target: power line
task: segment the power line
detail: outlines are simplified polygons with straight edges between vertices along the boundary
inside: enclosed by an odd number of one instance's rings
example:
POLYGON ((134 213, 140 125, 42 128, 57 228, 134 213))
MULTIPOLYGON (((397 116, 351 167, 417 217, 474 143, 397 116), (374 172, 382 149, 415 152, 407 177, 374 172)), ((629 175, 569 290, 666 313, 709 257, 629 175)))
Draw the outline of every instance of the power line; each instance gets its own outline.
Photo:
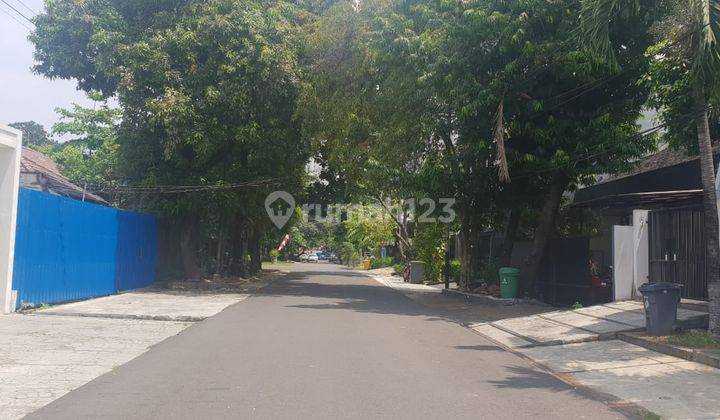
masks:
POLYGON ((87 188, 88 191, 99 193, 105 192, 108 193, 140 193, 163 194, 179 194, 200 192, 221 191, 248 188, 254 188, 281 184, 284 178, 276 178, 274 179, 269 179, 230 184, 202 185, 167 185, 145 186, 130 186, 126 185, 122 186, 100 186, 87 188))
POLYGON ((37 15, 38 14, 35 10, 31 8, 22 0, 14 0, 17 2, 21 5, 33 15, 37 15))
POLYGON ((31 28, 12 14, 6 10, 2 8, 0 8, 0 10, 14 21, 28 30, 28 31, 32 31, 32 28, 31 28))
MULTIPOLYGON (((610 154, 616 152, 624 146, 624 143, 619 143, 614 146, 612 146, 604 150, 577 156, 576 158, 556 167, 541 169, 534 171, 528 171, 519 176, 512 178, 513 180, 522 179, 548 172, 552 172, 566 168, 573 164, 610 154)), ((651 127, 632 136, 628 141, 645 137, 656 133, 669 125, 669 121, 664 123, 651 127)), ((684 121, 688 119, 693 118, 700 113, 710 111, 714 108, 711 106, 707 106, 706 108, 681 115, 673 119, 673 121, 684 121)))
MULTIPOLYGON (((553 96, 544 100, 550 100, 564 96, 579 89, 583 89, 578 93, 546 110, 541 111, 537 114, 528 116, 526 121, 531 121, 544 116, 550 116, 551 112, 574 101, 579 98, 621 76, 633 69, 635 65, 641 63, 641 57, 634 62, 632 60, 624 69, 617 73, 608 76, 604 78, 595 80, 553 96)), ((705 24, 700 27, 683 35, 675 41, 671 40, 665 45, 661 47, 656 54, 661 52, 668 48, 676 45, 710 25, 705 24)), ((645 136, 650 135, 666 127, 669 123, 664 123, 643 131, 631 137, 634 138, 641 138, 645 136)), ((615 150, 611 148, 610 150, 572 160, 568 162, 570 164, 611 153, 615 150)), ((557 167, 524 174, 514 179, 521 179, 536 174, 544 172, 550 172, 563 168, 557 167)), ((689 116, 694 117, 697 111, 677 117, 676 119, 684 119, 689 116)), ((704 110, 699 112, 708 112, 712 107, 708 106, 704 110)), ((519 85, 530 80, 526 79, 519 82, 519 85)), ((555 52, 561 52, 557 48, 555 52)))
MULTIPOLYGON (((642 57, 626 64, 625 68, 618 72, 608 76, 588 82, 582 84, 573 88, 541 100, 548 101, 559 99, 580 90, 580 92, 569 99, 565 100, 560 103, 555 105, 543 113, 548 113, 570 103, 596 89, 625 74, 634 69, 637 64, 641 64, 643 59, 642 57)), ((661 47, 657 53, 660 53, 669 48, 676 45, 710 25, 711 24, 707 23, 696 29, 688 32, 675 41, 671 40, 665 45, 661 47)), ((529 82, 528 76, 545 68, 545 66, 537 66, 534 70, 529 72, 524 79, 519 82, 514 86, 516 89, 523 84, 529 82)), ((567 40, 552 52, 552 55, 559 53, 568 41, 567 40)))
POLYGON ((31 19, 21 12, 11 4, 9 3, 5 0, 0 0, 0 1, 10 8, 27 21, 32 24, 34 24, 31 19))

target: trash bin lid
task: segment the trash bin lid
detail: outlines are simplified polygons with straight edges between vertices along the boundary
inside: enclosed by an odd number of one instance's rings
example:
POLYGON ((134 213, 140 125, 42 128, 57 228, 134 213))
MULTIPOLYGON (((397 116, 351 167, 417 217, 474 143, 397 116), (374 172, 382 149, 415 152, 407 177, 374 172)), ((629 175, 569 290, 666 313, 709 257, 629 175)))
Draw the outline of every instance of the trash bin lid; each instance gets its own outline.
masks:
POLYGON ((653 283, 646 283, 640 286, 638 290, 642 293, 651 292, 657 292, 667 290, 678 290, 681 288, 681 284, 668 282, 657 282, 653 283))
POLYGON ((511 267, 503 267, 499 269, 499 273, 500 275, 507 274, 511 275, 520 273, 519 272, 519 269, 511 267))

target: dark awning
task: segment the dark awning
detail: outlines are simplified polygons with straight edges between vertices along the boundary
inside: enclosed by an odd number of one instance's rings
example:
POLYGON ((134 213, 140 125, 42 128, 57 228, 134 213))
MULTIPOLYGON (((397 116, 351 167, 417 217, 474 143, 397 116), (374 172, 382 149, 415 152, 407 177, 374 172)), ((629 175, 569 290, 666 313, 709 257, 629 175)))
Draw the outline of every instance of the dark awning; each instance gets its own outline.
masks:
POLYGON ((702 200, 703 189, 693 189, 691 190, 666 191, 628 193, 603 196, 583 201, 577 201, 572 204, 573 207, 591 207, 595 208, 606 207, 632 207, 639 208, 643 207, 666 206, 679 206, 696 204, 702 200))

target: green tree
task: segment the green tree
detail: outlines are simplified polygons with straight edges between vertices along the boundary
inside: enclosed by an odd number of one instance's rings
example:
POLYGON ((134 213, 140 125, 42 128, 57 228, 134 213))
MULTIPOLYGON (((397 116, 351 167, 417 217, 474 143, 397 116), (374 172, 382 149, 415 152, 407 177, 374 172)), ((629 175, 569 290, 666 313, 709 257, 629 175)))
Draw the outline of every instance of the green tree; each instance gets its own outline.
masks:
POLYGON ((284 1, 246 1, 232 0, 147 2, 111 0, 97 2, 73 1, 47 1, 45 13, 36 18, 36 31, 30 36, 36 47, 37 72, 46 76, 77 80, 81 89, 100 92, 106 97, 116 95, 124 113, 118 135, 118 181, 123 184, 153 188, 150 193, 137 193, 123 198, 124 205, 159 213, 178 236, 163 245, 175 249, 188 279, 201 277, 200 257, 209 253, 201 248, 205 238, 217 243, 230 256, 226 270, 243 276, 260 268, 260 238, 271 227, 262 207, 266 194, 276 188, 296 193, 302 184, 309 149, 301 142, 299 127, 293 116, 301 78, 298 38, 299 27, 312 17, 306 11, 284 1), (163 186, 207 186, 204 190, 181 194, 163 194, 163 186))
MULTIPOLYGON (((306 125, 327 156, 327 163, 345 176, 350 190, 371 196, 379 191, 392 197, 457 197, 463 262, 461 284, 468 289, 477 275, 473 245, 482 231, 505 224, 509 231, 524 210, 535 217, 533 253, 523 271, 527 291, 532 292, 546 242, 552 233, 563 191, 595 174, 623 168, 631 158, 640 156, 653 145, 654 139, 636 137, 639 128, 635 123, 648 92, 633 77, 617 75, 613 66, 576 47, 574 32, 579 22, 580 1, 568 0, 550 3, 541 0, 520 2, 492 1, 447 2, 363 2, 359 7, 338 2, 320 22, 314 40, 321 54, 315 65, 308 92, 311 124, 306 125), (507 158, 512 183, 500 178, 496 162, 507 158), (500 143, 494 134, 502 133, 506 142, 500 143)), ((613 32, 628 42, 617 56, 624 63, 636 58, 636 52, 645 50, 649 41, 642 29, 648 25, 640 18, 632 25, 613 32)), ((648 61, 633 63, 641 74, 648 61)))
POLYGON ((117 135, 122 111, 107 104, 97 92, 90 92, 87 96, 98 104, 93 107, 85 107, 74 103, 70 109, 58 108, 59 121, 53 125, 52 135, 67 139, 66 141, 40 149, 59 164, 62 173, 74 182, 80 185, 89 185, 95 188, 105 187, 112 184, 116 178, 118 152, 117 135))
POLYGON ((351 212, 349 218, 344 223, 347 233, 346 232, 347 241, 353 244, 356 250, 363 252, 370 252, 378 257, 381 246, 388 245, 394 242, 393 232, 394 226, 392 219, 387 213, 376 207, 372 206, 356 206, 351 212))
POLYGON ((48 137, 48 134, 42 125, 34 121, 27 121, 23 122, 17 122, 11 123, 8 125, 23 132, 23 145, 27 147, 32 146, 41 146, 54 143, 55 142, 48 137))
POLYGON ((674 44, 674 48, 664 50, 658 61, 664 60, 666 56, 680 66, 672 83, 656 83, 655 88, 662 87, 658 98, 673 111, 662 114, 671 121, 671 128, 678 129, 677 120, 671 117, 678 114, 678 105, 688 107, 694 120, 694 130, 699 154, 703 192, 704 217, 706 230, 711 233, 706 238, 706 275, 708 287, 710 321, 709 330, 713 335, 720 335, 720 238, 718 234, 718 210, 716 193, 715 176, 709 116, 709 107, 720 91, 720 49, 717 42, 720 32, 720 2, 716 0, 704 0, 674 1, 584 0, 582 14, 582 37, 589 49, 608 59, 615 59, 618 42, 611 34, 611 27, 627 24, 627 19, 640 15, 652 15, 666 30, 661 35, 663 40, 674 44), (670 97, 666 94, 673 92, 685 94, 680 98, 691 98, 687 101, 662 101, 670 97))

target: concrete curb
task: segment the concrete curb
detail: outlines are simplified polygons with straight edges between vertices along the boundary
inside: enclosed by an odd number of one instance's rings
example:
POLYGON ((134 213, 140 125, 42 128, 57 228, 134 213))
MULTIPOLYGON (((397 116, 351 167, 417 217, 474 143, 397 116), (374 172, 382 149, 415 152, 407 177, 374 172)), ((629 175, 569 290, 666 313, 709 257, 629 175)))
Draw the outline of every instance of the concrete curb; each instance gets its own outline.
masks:
POLYGON ((674 346, 645 339, 641 336, 630 333, 624 332, 618 334, 618 339, 626 342, 635 345, 660 353, 668 355, 720 369, 720 357, 716 357, 697 350, 680 348, 674 346))
POLYGON ((206 316, 199 317, 197 316, 178 316, 156 315, 145 315, 123 314, 94 313, 68 312, 58 313, 56 312, 35 312, 31 315, 38 316, 51 316, 74 317, 99 318, 110 319, 143 320, 177 322, 200 322, 210 317, 206 316))
POLYGON ((644 419, 653 416, 661 418, 656 414, 633 402, 625 400, 608 393, 602 392, 585 385, 581 384, 574 379, 570 373, 557 372, 544 363, 537 361, 517 350, 507 346, 478 331, 468 327, 471 331, 493 343, 500 348, 517 356, 561 381, 572 387, 583 396, 601 402, 609 407, 630 418, 644 419))
MULTIPOLYGON (((465 328, 489 341, 501 349, 509 352, 519 357, 528 363, 570 386, 581 395, 602 403, 621 414, 629 418, 644 419, 651 417, 659 417, 654 413, 635 403, 621 399, 611 394, 605 393, 579 383, 569 374, 554 371, 547 365, 533 359, 514 348, 509 347, 473 328, 485 324, 502 331, 528 341, 531 345, 519 347, 526 348, 548 345, 570 344, 561 342, 545 343, 536 344, 517 334, 495 326, 492 322, 476 324, 466 324, 455 321, 451 321, 464 328, 465 328)), ((442 294, 450 297, 471 299, 485 296, 465 293, 457 291, 442 289, 442 294)), ((573 340, 566 340, 575 342, 609 340, 617 338, 615 333, 604 333, 591 338, 577 341, 573 340)), ((406 297, 401 291, 392 287, 377 277, 362 271, 354 270, 384 286, 394 290, 406 297)), ((506 300, 492 298, 480 301, 496 305, 504 305, 506 300)), ((543 304, 536 301, 531 301, 527 303, 543 304)))
POLYGON ((472 302, 479 303, 483 303, 495 305, 503 305, 508 306, 516 304, 530 304, 540 306, 549 306, 534 299, 523 299, 515 298, 513 299, 497 298, 493 296, 471 293, 450 289, 442 289, 441 293, 447 296, 464 298, 472 302))
MULTIPOLYGON (((265 281, 252 290, 248 290, 241 293, 237 292, 231 293, 242 297, 225 307, 218 312, 210 315, 197 316, 191 315, 158 315, 121 313, 66 311, 61 312, 53 311, 53 306, 62 306, 73 302, 65 302, 46 308, 41 307, 28 309, 17 312, 21 314, 40 316, 52 316, 73 317, 96 318, 131 320, 141 320, 175 322, 190 322, 194 323, 201 322, 220 313, 229 307, 238 304, 259 293, 274 282, 290 274, 290 271, 278 270, 271 273, 265 281)), ((134 292, 141 290, 151 293, 156 292, 160 293, 171 292, 181 295, 185 293, 194 293, 209 296, 229 293, 213 293, 206 290, 191 290, 181 291, 166 289, 154 289, 148 286, 148 288, 126 291, 113 295, 103 296, 97 298, 109 297, 134 292)), ((91 298, 75 302, 96 299, 91 298)))

